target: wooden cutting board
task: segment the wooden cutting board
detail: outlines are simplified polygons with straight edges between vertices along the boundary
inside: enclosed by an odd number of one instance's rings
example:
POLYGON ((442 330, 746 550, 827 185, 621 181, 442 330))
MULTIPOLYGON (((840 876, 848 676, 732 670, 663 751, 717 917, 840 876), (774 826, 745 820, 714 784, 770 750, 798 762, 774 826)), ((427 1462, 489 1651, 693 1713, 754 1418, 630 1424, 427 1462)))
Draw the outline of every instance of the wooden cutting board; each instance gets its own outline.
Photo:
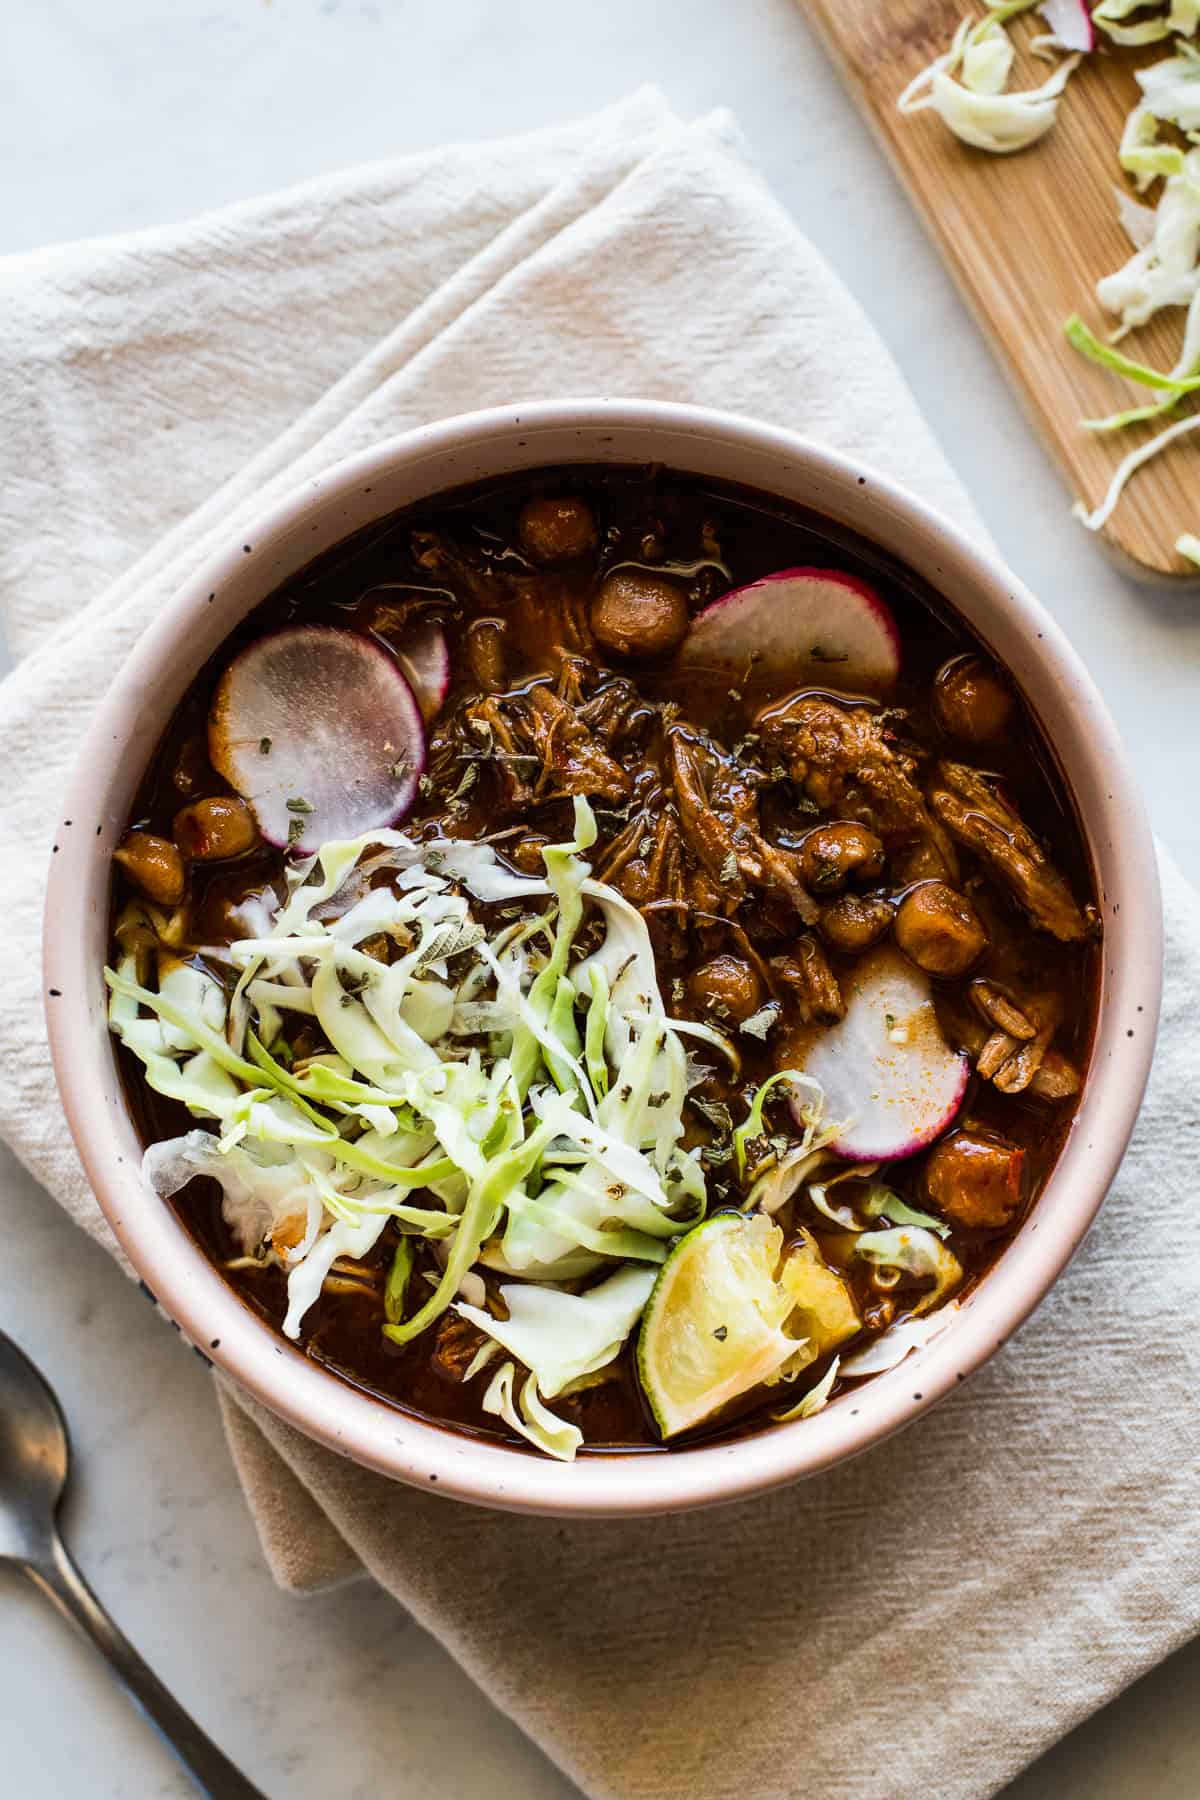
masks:
MULTIPOLYGON (((1113 187, 1124 180, 1115 153, 1123 123, 1138 96, 1134 69, 1165 54, 1161 45, 1142 52, 1099 50, 1072 76, 1053 131, 1029 150, 999 157, 962 145, 932 111, 901 117, 894 103, 908 81, 948 46, 968 0, 800 0, 864 112, 1061 470, 1072 498, 1097 506, 1121 457, 1154 433, 1150 426, 1100 436, 1081 429, 1080 418, 1104 416, 1153 397, 1086 361, 1065 342, 1061 325, 1075 311, 1103 338, 1113 325, 1094 297, 1095 281, 1124 262, 1132 251, 1117 216, 1113 187)), ((1196 571, 1172 547, 1182 531, 1200 532, 1200 430, 1169 448, 1132 480, 1101 538, 1146 577, 1196 580, 1196 571)), ((1123 343, 1129 354, 1156 367, 1171 368, 1181 348, 1184 309, 1170 309, 1123 343)), ((1032 86, 1044 81, 1051 66, 1021 51, 1011 85, 1032 86)), ((1019 48, 1045 26, 1036 15, 1016 20, 1010 32, 1019 48)))

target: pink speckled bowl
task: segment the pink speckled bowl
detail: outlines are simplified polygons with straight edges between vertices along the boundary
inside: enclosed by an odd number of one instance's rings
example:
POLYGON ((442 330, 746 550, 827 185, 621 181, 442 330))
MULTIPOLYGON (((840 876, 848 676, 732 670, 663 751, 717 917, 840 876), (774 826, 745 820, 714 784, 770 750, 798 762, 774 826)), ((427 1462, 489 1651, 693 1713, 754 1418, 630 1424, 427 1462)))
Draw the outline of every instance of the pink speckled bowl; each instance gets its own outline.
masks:
POLYGON ((344 462, 276 506, 189 581, 144 635, 97 712, 73 781, 47 899, 44 947, 48 1024, 58 1081, 76 1143, 103 1210, 135 1268, 191 1341, 260 1401, 311 1437, 389 1476, 484 1505, 551 1514, 631 1514, 697 1507, 767 1490, 851 1457, 912 1420, 985 1360, 1023 1321, 1059 1275, 1097 1213, 1129 1139, 1151 1062, 1161 984, 1160 907, 1151 837, 1111 720, 1083 666, 1058 627, 1003 566, 915 499, 875 474, 787 432, 702 409, 648 402, 568 401, 478 413, 419 430, 344 462), (602 1455, 563 1465, 426 1424, 352 1388, 310 1361, 244 1308, 164 1204, 142 1187, 139 1143, 125 1107, 105 1018, 104 987, 110 855, 156 740, 194 674, 246 612, 316 555, 377 517, 466 482, 538 466, 574 463, 662 464, 770 492, 847 524, 908 564, 950 600, 1013 673, 1053 742, 1079 807, 1096 872, 1106 931, 1098 1034, 1085 1092, 1065 1151, 1028 1222, 945 1332, 925 1349, 809 1420, 760 1431, 737 1441, 658 1455, 602 1455))

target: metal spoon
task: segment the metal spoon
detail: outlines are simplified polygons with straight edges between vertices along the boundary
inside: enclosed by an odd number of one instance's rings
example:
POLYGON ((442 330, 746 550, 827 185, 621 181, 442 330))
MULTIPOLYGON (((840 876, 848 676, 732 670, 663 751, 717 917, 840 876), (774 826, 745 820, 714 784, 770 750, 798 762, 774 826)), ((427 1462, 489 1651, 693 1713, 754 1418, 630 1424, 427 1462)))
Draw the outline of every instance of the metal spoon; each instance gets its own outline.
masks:
POLYGON ((157 1728, 200 1789, 217 1800, 265 1800, 265 1796, 244 1777, 173 1698, 108 1615, 69 1556, 58 1530, 57 1515, 68 1474, 69 1446, 67 1427, 55 1394, 35 1366, 7 1336, 0 1331, 0 1560, 21 1568, 106 1658, 131 1698, 157 1728))

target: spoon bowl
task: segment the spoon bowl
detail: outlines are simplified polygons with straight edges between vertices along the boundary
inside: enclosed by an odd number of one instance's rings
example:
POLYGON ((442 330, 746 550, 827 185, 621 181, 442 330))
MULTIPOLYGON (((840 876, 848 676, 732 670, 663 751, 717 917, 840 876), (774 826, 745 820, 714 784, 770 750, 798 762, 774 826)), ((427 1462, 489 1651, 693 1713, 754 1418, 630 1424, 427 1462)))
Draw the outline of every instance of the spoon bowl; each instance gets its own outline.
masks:
POLYGON ((59 1532, 57 1517, 69 1473, 70 1447, 66 1421, 54 1391, 39 1370, 10 1338, 0 1331, 0 1560, 21 1569, 64 1615, 105 1656, 130 1697, 159 1730, 201 1792, 225 1800, 264 1800, 264 1796, 237 1770, 166 1689, 109 1616, 70 1557, 59 1532))
POLYGON ((35 1560, 45 1551, 55 1534, 55 1518, 67 1478, 70 1451, 66 1423, 54 1393, 35 1366, 11 1339, 0 1331, 0 1559, 17 1563, 35 1560))

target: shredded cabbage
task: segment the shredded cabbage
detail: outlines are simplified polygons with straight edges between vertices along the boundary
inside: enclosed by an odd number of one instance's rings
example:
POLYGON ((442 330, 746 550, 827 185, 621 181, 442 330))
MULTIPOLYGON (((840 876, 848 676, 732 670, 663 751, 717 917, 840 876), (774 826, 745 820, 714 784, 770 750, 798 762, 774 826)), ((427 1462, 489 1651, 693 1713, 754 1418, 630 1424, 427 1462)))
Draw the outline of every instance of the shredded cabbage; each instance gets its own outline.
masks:
POLYGON ((903 114, 932 108, 954 134, 969 145, 997 154, 1010 154, 1029 147, 1048 132, 1056 122, 1059 99, 1081 56, 1069 55, 1039 87, 1013 92, 1005 92, 1014 61, 1012 45, 1003 27, 1006 21, 1033 6, 1034 0, 1011 0, 1010 4, 992 8, 981 22, 962 21, 947 52, 937 58, 908 85, 896 104, 903 114), (961 69, 962 81, 955 79, 955 71, 961 69))
POLYGON ((882 1184, 873 1184, 861 1204, 863 1212, 870 1218, 886 1217, 894 1226, 908 1226, 931 1232, 943 1240, 950 1236, 950 1225, 911 1206, 899 1196, 882 1184))
POLYGON ((934 74, 927 102, 956 136, 971 146, 996 154, 1011 154, 1029 147, 1046 134, 1056 123, 1059 99, 1079 59, 1070 57, 1040 87, 1007 94, 973 94, 940 69, 934 74))
MULTIPOLYGON (((933 1233, 944 1240, 950 1236, 950 1227, 945 1222, 915 1208, 883 1183, 871 1182, 857 1203, 858 1210, 868 1221, 885 1217, 895 1226, 909 1226, 933 1233)), ((808 1197, 817 1210, 842 1230, 859 1233, 867 1229, 850 1205, 831 1202, 828 1197, 829 1188, 847 1180, 864 1178, 873 1171, 852 1168, 844 1171, 828 1183, 809 1183, 808 1197)))
POLYGON ((1118 152, 1118 159, 1122 168, 1135 177, 1135 183, 1139 192, 1144 192, 1160 176, 1174 176, 1183 173, 1184 161, 1183 152, 1178 147, 1159 143, 1158 119, 1144 104, 1133 108, 1127 117, 1118 152))
MULTIPOLYGON (((816 1147, 815 1136, 820 1124, 824 1099, 823 1089, 815 1079, 797 1070, 785 1069, 778 1071, 761 1084, 756 1093, 746 1120, 733 1134, 734 1155, 739 1178, 746 1179, 750 1149, 764 1133, 763 1114, 766 1100, 774 1088, 786 1081, 796 1092, 810 1095, 804 1110, 804 1136, 799 1150, 806 1155, 816 1147)), ((844 1121, 826 1130, 823 1141, 828 1142, 844 1127, 844 1121)))
POLYGON ((513 1284, 500 1289, 509 1316, 503 1321, 476 1307, 459 1302, 455 1309, 519 1360, 536 1379, 537 1387, 543 1397, 551 1399, 577 1380, 610 1365, 638 1320, 657 1277, 657 1268, 623 1267, 581 1294, 532 1283, 513 1284))
POLYGON ((1200 250, 1200 150, 1191 150, 1184 156, 1182 170, 1167 177, 1155 217, 1153 236, 1118 270, 1100 280, 1095 289, 1104 308, 1119 317, 1118 339, 1165 307, 1190 304, 1200 287, 1197 257, 1200 250))
MULTIPOLYGON (((1133 200, 1133 196, 1123 187, 1113 187, 1112 196, 1117 204, 1117 217, 1121 222, 1121 228, 1136 250, 1146 247, 1155 233, 1155 209, 1142 204, 1141 200, 1133 200)), ((1180 168, 1184 159, 1180 154, 1180 168)))
POLYGON ((1138 71, 1136 77, 1143 94, 1142 107, 1157 119, 1177 126, 1186 133, 1200 129, 1200 52, 1180 38, 1176 46, 1177 53, 1138 71))
POLYGON ((841 1358, 835 1354, 825 1374, 802 1398, 796 1405, 773 1416, 777 1423, 785 1423, 814 1416, 826 1406, 839 1373, 841 1358))
POLYGON ((258 1253, 265 1241, 294 1228, 296 1244, 304 1241, 314 1208, 319 1223, 322 1203, 306 1169, 288 1153, 270 1145, 234 1145, 222 1153, 217 1138, 210 1132, 195 1129, 182 1137, 149 1146, 143 1160, 143 1172, 152 1190, 162 1198, 173 1194, 197 1176, 208 1176, 218 1181, 222 1189, 224 1218, 246 1254, 258 1253))
POLYGON ((993 96, 1001 93, 1007 85, 1012 70, 1015 54, 1010 37, 994 20, 988 20, 978 35, 968 34, 962 53, 962 84, 974 93, 993 96))
POLYGON ((1124 23, 1134 14, 1149 12, 1149 0, 1101 0, 1092 13, 1094 23, 1117 45, 1134 47, 1162 41, 1176 32, 1194 32, 1197 21, 1196 0, 1172 0, 1168 10, 1157 12, 1152 16, 1135 20, 1133 24, 1124 23))
MULTIPOLYGON (((1068 341, 1089 359, 1138 384, 1156 388, 1164 397, 1146 405, 1128 409, 1100 418, 1081 421, 1085 429, 1099 433, 1121 430, 1133 424, 1152 421, 1170 414, 1184 397, 1200 389, 1200 379, 1192 374, 1158 371, 1134 361, 1099 341, 1077 316, 1072 316, 1065 329, 1068 341)), ((1192 346, 1190 329, 1177 370, 1194 369, 1198 359, 1197 348, 1192 346)), ((1192 311, 1200 322, 1200 310, 1194 302, 1192 311)))
MULTIPOLYGON (((757 1179, 746 1202, 747 1210, 756 1209, 772 1216, 807 1183, 811 1194, 816 1186, 809 1180, 825 1161, 824 1144, 840 1127, 834 1127, 832 1132, 823 1132, 806 1147, 804 1142, 788 1151, 784 1156, 757 1179)), ((804 1134, 807 1139, 813 1131, 810 1125, 804 1134)))
MULTIPOLYGON (((1186 306, 1188 310, 1180 356, 1171 372, 1157 372, 1102 345, 1076 316, 1067 322, 1067 339, 1086 356, 1130 380, 1160 391, 1156 401, 1083 422, 1088 430, 1107 433, 1167 418, 1185 398, 1200 388, 1200 152, 1158 142, 1160 120, 1192 133, 1200 124, 1200 54, 1180 38, 1175 54, 1137 73, 1144 100, 1128 117, 1120 148, 1120 161, 1142 191, 1160 176, 1165 177, 1158 207, 1153 211, 1119 195, 1118 204, 1135 252, 1121 268, 1097 282, 1096 293, 1105 308, 1119 317, 1114 342, 1167 307, 1186 306)), ((1176 439, 1191 431, 1193 418, 1177 421, 1127 455, 1115 470, 1105 499, 1091 512, 1077 502, 1074 513, 1091 530, 1100 530, 1112 515, 1132 475, 1176 439)), ((1169 15, 1128 28, 1131 33, 1161 25, 1152 35, 1165 36, 1172 31, 1194 33, 1200 23, 1200 0, 1177 1, 1169 15)), ((1118 33, 1114 22, 1140 9, 1124 0, 1107 0, 1094 17, 1113 37, 1118 33)), ((1116 41, 1151 41, 1151 36, 1124 37, 1116 41)))
MULTIPOLYGON (((1171 54, 1135 73, 1142 97, 1126 118, 1117 159, 1140 193, 1161 179, 1164 186, 1155 209, 1117 189, 1117 210, 1132 246, 1132 256, 1096 283, 1097 299, 1118 320, 1114 342, 1171 306, 1189 308, 1182 348, 1174 369, 1163 375, 1120 359, 1094 338, 1076 317, 1068 322, 1068 337, 1083 353, 1129 378, 1160 390, 1157 400, 1081 422, 1089 432, 1111 433, 1164 420, 1196 389, 1200 366, 1200 150, 1161 139, 1162 126, 1175 127, 1195 144, 1200 136, 1200 49, 1188 41, 1200 32, 1200 0, 1103 0, 1091 10, 1091 22, 1117 45, 1143 45, 1173 39, 1171 54)), ((902 113, 931 108, 966 142, 1000 154, 1022 149, 1052 128, 1065 84, 1091 44, 1091 26, 1081 5, 1077 13, 1063 0, 1041 0, 1039 7, 1052 32, 1032 41, 1038 53, 1070 52, 1041 87, 1021 92, 1007 91, 1014 57, 1004 24, 1028 8, 1025 0, 1013 4, 989 8, 981 20, 962 19, 949 48, 909 83, 896 104, 902 113)), ((1073 512, 1092 530, 1106 525, 1132 474, 1192 427, 1180 420, 1132 452, 1119 464, 1104 502, 1090 513, 1079 503, 1073 512)))
POLYGON ((808 1198, 815 1209, 837 1227, 845 1231, 857 1232, 865 1229, 849 1205, 831 1201, 828 1196, 828 1189, 838 1183, 836 1176, 833 1181, 826 1183, 810 1183, 808 1190, 808 1198))
POLYGON ((546 1454, 563 1461, 572 1461, 583 1439, 579 1429, 551 1413, 539 1400, 535 1378, 530 1374, 519 1394, 519 1410, 514 1398, 516 1371, 512 1361, 506 1361, 495 1374, 481 1402, 483 1409, 501 1418, 509 1427, 546 1454))
POLYGON ((1074 515, 1091 531, 1100 530, 1112 514, 1126 485, 1136 471, 1172 442, 1200 426, 1200 412, 1179 421, 1127 455, 1114 472, 1107 494, 1097 509, 1090 512, 1078 501, 1073 508, 1074 515))
POLYGON ((406 1343, 454 1305, 530 1371, 519 1392, 502 1368, 490 1384, 491 1410, 552 1455, 573 1455, 580 1435, 545 1411, 542 1398, 605 1371, 636 1324, 671 1241, 704 1216, 708 1199, 699 1155, 682 1149, 684 1103, 695 1072, 682 1043, 687 1031, 735 1059, 722 1035, 666 1016, 645 920, 619 893, 592 879, 584 854, 597 835, 590 806, 577 799, 573 840, 545 850, 546 880, 511 875, 489 845, 438 839, 421 846, 391 830, 325 846, 290 872, 283 904, 255 911, 254 932, 217 956, 238 978, 231 994, 198 962, 151 948, 162 940, 144 910, 125 921, 121 962, 108 972, 110 1028, 142 1063, 149 1084, 210 1124, 147 1150, 143 1174, 156 1194, 167 1196, 201 1175, 220 1184, 224 1214, 245 1257, 278 1263, 287 1273, 286 1333, 294 1338, 339 1259, 367 1257, 393 1219, 403 1232, 384 1287, 384 1334, 406 1343), (283 1026, 289 1014, 313 1018, 331 1048, 294 1063, 283 1026), (490 934, 472 914, 471 899, 541 907, 490 934), (506 1319, 493 1318, 479 1266, 527 1278, 500 1291, 506 1319), (589 957, 571 955, 588 904, 605 927, 589 957), (413 1246, 423 1240, 437 1256, 413 1296, 413 1246), (546 1284, 599 1276, 582 1294, 546 1284), (390 945, 385 957, 361 947, 382 935, 390 945))
POLYGON ((911 1351, 922 1348, 945 1330, 953 1321, 959 1309, 959 1302, 952 1300, 937 1311, 907 1318, 890 1327, 878 1337, 842 1360, 841 1373, 845 1377, 860 1378, 885 1372, 899 1364, 911 1351))
POLYGON ((1077 315, 1071 315, 1063 329, 1069 343, 1089 359, 1134 382, 1180 395, 1200 390, 1200 376, 1181 377, 1171 373, 1159 371, 1128 357, 1100 341, 1077 315))
POLYGON ((963 1270, 957 1258, 933 1231, 915 1226, 903 1226, 875 1232, 864 1232, 856 1240, 855 1253, 865 1258, 881 1270, 905 1273, 921 1278, 932 1278, 934 1285, 912 1308, 912 1317, 918 1317, 935 1309, 962 1280, 963 1270))
POLYGON ((403 1236, 398 1242, 384 1289, 384 1311, 387 1322, 396 1323, 402 1318, 408 1289, 414 1266, 414 1255, 411 1237, 403 1236))

